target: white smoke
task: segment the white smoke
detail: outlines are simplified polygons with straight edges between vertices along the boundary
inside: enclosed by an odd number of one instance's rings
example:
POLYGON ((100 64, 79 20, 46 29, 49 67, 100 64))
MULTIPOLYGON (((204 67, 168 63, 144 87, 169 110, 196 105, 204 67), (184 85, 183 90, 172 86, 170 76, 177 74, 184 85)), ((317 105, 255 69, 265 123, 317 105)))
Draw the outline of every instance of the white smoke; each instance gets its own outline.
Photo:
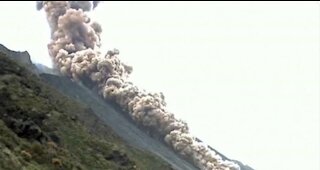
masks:
POLYGON ((81 81, 83 78, 87 78, 98 87, 102 96, 106 99, 115 101, 124 110, 128 112, 134 121, 150 129, 159 135, 164 137, 164 141, 174 149, 178 153, 191 161, 199 168, 205 170, 227 170, 240 169, 239 165, 227 160, 223 160, 220 156, 201 142, 199 142, 189 133, 189 129, 185 121, 176 119, 173 114, 166 109, 166 105, 163 94, 151 93, 146 92, 133 85, 133 83, 128 81, 128 77, 132 71, 132 67, 122 63, 118 57, 119 51, 115 49, 104 55, 100 52, 101 41, 100 36, 102 30, 101 26, 96 22, 92 22, 85 12, 90 10, 96 7, 99 1, 93 1, 92 4, 88 1, 37 1, 37 10, 44 8, 51 31, 51 41, 48 45, 49 54, 52 58, 55 67, 59 69, 61 74, 77 81, 81 81))

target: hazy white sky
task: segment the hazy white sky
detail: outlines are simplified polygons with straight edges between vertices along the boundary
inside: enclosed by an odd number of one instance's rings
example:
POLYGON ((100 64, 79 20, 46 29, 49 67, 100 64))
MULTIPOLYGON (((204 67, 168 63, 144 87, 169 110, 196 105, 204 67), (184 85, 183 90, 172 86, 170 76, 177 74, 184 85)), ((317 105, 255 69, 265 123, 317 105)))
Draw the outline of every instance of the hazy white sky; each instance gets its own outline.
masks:
MULTIPOLYGON (((104 2, 90 15, 104 27, 102 41, 104 50, 115 48, 120 49, 120 57, 134 69, 131 79, 141 87, 149 91, 157 92, 161 91, 165 94, 169 109, 178 117, 188 122, 192 133, 230 158, 237 159, 259 170, 299 170, 303 169, 314 170, 320 169, 319 164, 320 143, 319 138, 319 93, 320 19, 320 11, 319 2, 104 2)), ((36 11, 34 2, 0 2, 1 9, 0 14, 0 43, 14 50, 28 50, 34 62, 39 62, 47 65, 51 64, 46 47, 50 35, 44 12, 36 11)))

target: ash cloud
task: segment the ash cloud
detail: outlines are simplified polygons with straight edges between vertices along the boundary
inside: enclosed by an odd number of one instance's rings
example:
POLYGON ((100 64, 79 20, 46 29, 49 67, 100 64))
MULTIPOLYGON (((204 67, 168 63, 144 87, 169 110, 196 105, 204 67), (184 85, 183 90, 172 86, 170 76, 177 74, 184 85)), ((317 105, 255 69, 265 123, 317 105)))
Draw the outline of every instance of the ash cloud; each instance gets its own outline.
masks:
POLYGON ((119 58, 119 51, 115 49, 111 50, 104 54, 100 52, 102 28, 99 23, 92 21, 85 13, 97 7, 99 1, 37 1, 37 10, 44 9, 51 31, 51 41, 48 45, 48 50, 55 67, 59 70, 61 74, 70 78, 76 81, 80 81, 85 78, 89 80, 99 88, 99 93, 107 100, 113 100, 122 107, 122 109, 128 112, 133 120, 146 127, 154 130, 153 133, 163 137, 165 142, 173 148, 176 152, 190 160, 199 168, 205 170, 226 170, 231 169, 233 170, 240 169, 239 165, 231 161, 224 160, 217 153, 210 149, 204 143, 200 142, 193 136, 189 133, 189 129, 187 123, 181 120, 175 118, 174 114, 167 110, 164 95, 161 93, 151 93, 140 89, 127 79, 132 71, 132 67, 122 62, 119 58))

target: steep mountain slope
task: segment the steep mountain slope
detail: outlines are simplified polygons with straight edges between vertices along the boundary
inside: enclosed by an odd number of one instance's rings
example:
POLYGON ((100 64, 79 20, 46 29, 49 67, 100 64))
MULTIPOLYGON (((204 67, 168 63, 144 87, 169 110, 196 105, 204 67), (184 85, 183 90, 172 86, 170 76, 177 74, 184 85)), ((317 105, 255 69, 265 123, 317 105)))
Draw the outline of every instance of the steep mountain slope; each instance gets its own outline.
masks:
POLYGON ((38 76, 24 68, 21 64, 18 64, 8 59, 13 57, 0 52, 0 161, 0 169, 7 170, 11 170, 23 169, 32 170, 37 169, 41 170, 50 169, 172 169, 170 165, 149 152, 134 148, 128 145, 120 138, 94 114, 92 109, 69 98, 40 80, 38 76))
MULTIPOLYGON (((17 52, 9 50, 0 44, 0 161, 0 169, 35 169, 142 169, 167 169, 190 170, 197 169, 189 162, 179 156, 160 139, 151 132, 141 128, 124 112, 114 103, 101 98, 90 85, 84 81, 85 85, 74 82, 67 78, 59 76, 56 72, 44 66, 32 64, 29 54, 25 52, 17 52), (19 63, 12 62, 9 58, 19 63)), ((236 162, 242 170, 252 170, 252 168, 236 160, 232 160, 210 147, 224 159, 236 162)))
POLYGON ((91 91, 84 87, 73 82, 66 78, 53 75, 46 74, 42 74, 41 77, 46 80, 46 82, 54 86, 60 91, 65 94, 82 103, 90 106, 94 112, 98 116, 100 120, 104 122, 108 125, 112 127, 115 132, 123 139, 131 145, 142 149, 147 150, 157 155, 172 165, 174 169, 189 170, 196 169, 195 167, 178 156, 170 149, 163 143, 157 140, 152 138, 142 131, 131 121, 122 114, 121 115, 121 110, 116 108, 116 106, 111 103, 105 103, 104 100, 99 97, 91 91))

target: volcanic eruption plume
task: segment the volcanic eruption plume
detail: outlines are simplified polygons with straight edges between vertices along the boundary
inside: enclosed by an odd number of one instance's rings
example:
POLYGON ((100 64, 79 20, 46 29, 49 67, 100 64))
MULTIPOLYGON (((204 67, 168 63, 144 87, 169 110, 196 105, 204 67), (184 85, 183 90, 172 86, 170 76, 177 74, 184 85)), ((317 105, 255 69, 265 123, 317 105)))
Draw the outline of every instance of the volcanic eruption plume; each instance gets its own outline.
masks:
POLYGON ((166 109, 166 104, 162 93, 149 93, 140 89, 131 82, 128 81, 128 77, 132 71, 132 67, 128 66, 119 60, 119 51, 115 49, 107 52, 104 56, 100 51, 102 27, 96 22, 93 22, 85 13, 96 7, 99 1, 37 1, 37 9, 39 10, 43 8, 46 13, 48 23, 51 29, 51 41, 48 45, 48 50, 55 67, 59 70, 61 74, 70 78, 76 81, 88 80, 98 88, 100 94, 107 100, 111 100, 115 102, 124 110, 128 113, 135 122, 151 130, 159 136, 164 137, 164 141, 173 148, 176 152, 192 162, 201 169, 206 170, 217 170, 240 169, 239 165, 229 160, 224 160, 217 153, 210 149, 204 143, 197 141, 195 137, 190 134, 187 124, 184 121, 176 119, 173 114, 166 109))

